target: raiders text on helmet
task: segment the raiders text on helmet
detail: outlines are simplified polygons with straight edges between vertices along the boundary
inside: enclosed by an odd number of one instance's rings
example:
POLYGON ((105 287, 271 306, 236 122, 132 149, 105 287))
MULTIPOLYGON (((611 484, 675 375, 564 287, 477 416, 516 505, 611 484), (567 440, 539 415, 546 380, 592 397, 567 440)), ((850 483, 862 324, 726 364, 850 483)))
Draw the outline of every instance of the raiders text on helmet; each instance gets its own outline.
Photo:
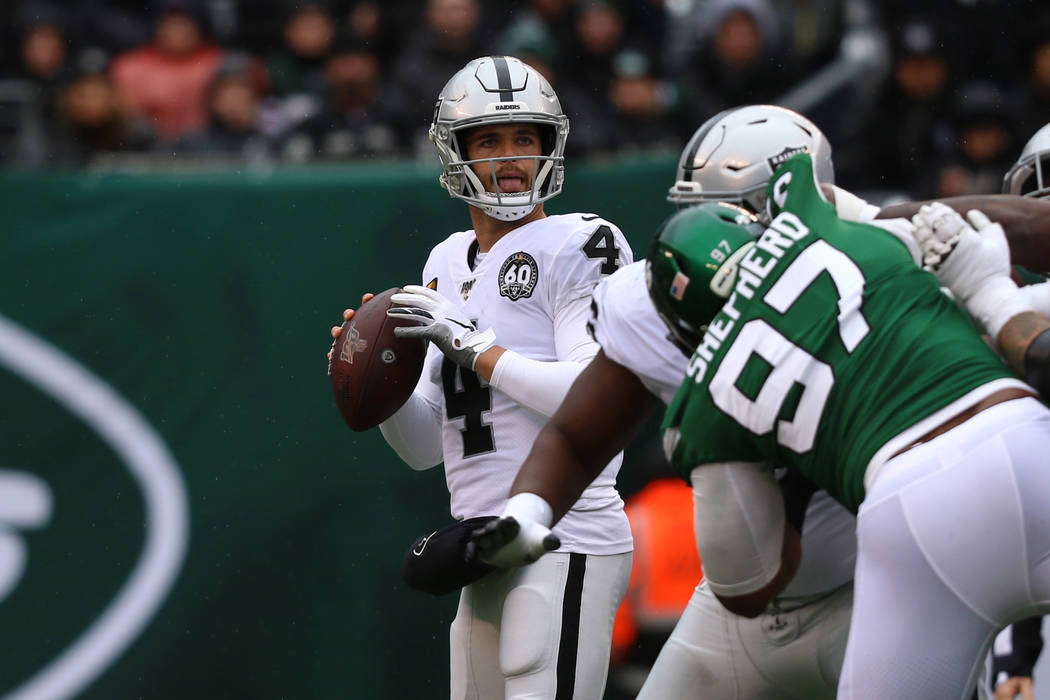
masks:
POLYGON ((535 70, 513 57, 493 56, 473 60, 451 78, 439 95, 429 135, 436 145, 442 168, 441 183, 451 195, 479 208, 492 217, 506 221, 518 220, 532 212, 538 204, 561 192, 564 176, 564 148, 569 129, 569 122, 551 85, 535 70), (466 160, 463 131, 479 126, 506 123, 531 123, 537 126, 541 134, 542 155, 466 160), (471 166, 480 163, 494 172, 497 161, 532 161, 532 182, 529 191, 508 193, 488 191, 471 166))
POLYGON ((681 206, 710 201, 728 201, 740 203, 763 217, 766 186, 776 167, 798 152, 807 152, 812 156, 818 182, 833 185, 834 177, 830 145, 823 133, 808 119, 789 109, 768 105, 752 105, 726 110, 709 119, 694 134, 680 156, 676 181, 669 191, 668 200, 681 206))
POLYGON ((706 203, 680 211, 663 224, 653 240, 646 260, 646 278, 649 294, 658 313, 670 331, 671 339, 681 349, 690 355, 699 342, 708 324, 729 297, 735 286, 740 262, 763 230, 756 217, 745 209, 729 203, 706 203))
POLYGON ((1045 198, 1050 197, 1050 123, 1041 128, 1032 136, 1023 149, 1018 161, 1005 174, 1002 192, 1008 194, 1022 195, 1026 197, 1045 198))

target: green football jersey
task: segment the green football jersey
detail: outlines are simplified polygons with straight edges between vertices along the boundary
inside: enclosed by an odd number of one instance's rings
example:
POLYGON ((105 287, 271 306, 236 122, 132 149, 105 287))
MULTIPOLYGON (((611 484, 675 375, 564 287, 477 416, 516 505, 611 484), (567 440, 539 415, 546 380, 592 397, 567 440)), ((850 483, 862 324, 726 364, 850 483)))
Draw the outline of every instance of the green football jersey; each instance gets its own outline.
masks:
POLYGON ((855 512, 864 496, 863 476, 870 461, 882 446, 911 426, 987 382, 1012 376, 996 354, 983 342, 969 318, 941 292, 935 276, 915 266, 904 244, 883 228, 838 219, 834 207, 819 194, 808 154, 796 155, 781 166, 770 181, 769 196, 782 204, 778 215, 742 261, 734 291, 708 327, 691 360, 686 378, 663 419, 673 445, 672 463, 685 479, 696 465, 725 461, 766 461, 793 468, 855 512))

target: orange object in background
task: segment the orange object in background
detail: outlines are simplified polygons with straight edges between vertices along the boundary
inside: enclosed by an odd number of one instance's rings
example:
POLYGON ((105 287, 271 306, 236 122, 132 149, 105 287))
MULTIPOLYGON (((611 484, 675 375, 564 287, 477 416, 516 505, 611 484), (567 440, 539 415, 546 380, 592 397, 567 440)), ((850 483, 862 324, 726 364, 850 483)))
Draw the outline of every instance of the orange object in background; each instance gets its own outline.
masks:
POLYGON ((678 478, 661 478, 651 482, 627 501, 626 512, 631 523, 635 546, 632 571, 628 590, 615 619, 613 637, 612 666, 641 660, 632 658, 634 648, 640 637, 666 640, 702 577, 702 569, 694 538, 692 488, 678 478))

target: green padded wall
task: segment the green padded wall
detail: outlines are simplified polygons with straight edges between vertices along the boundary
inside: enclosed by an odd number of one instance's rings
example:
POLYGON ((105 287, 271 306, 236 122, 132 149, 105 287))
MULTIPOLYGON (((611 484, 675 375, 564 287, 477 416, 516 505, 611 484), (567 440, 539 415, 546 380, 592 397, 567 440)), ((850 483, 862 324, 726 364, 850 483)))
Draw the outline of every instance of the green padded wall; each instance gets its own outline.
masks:
MULTIPOLYGON (((325 373, 329 328, 362 292, 417 281, 428 249, 450 232, 470 226, 465 208, 436 185, 436 169, 405 164, 359 165, 299 170, 125 174, 0 174, 0 321, 0 373, 0 628, 5 658, 0 667, 0 698, 17 689, 64 688, 88 698, 447 698, 447 630, 456 601, 408 591, 399 578, 400 555, 415 536, 450 521, 442 470, 417 473, 402 465, 376 432, 353 434, 336 412, 325 373), (168 537, 167 573, 143 574, 150 538, 168 537), (148 464, 170 510, 157 513, 133 464, 148 464), (184 505, 188 529, 184 557, 179 556, 179 527, 163 523, 184 505), (163 447, 149 452, 149 434, 162 440, 174 462, 165 473, 163 447), (141 449, 121 447, 121 435, 138 435, 141 449), (104 402, 96 393, 107 385, 117 392, 104 402)), ((569 166, 565 191, 548 205, 548 212, 595 211, 619 225, 642 256, 649 237, 671 208, 663 199, 676 165, 673 156, 569 166)))

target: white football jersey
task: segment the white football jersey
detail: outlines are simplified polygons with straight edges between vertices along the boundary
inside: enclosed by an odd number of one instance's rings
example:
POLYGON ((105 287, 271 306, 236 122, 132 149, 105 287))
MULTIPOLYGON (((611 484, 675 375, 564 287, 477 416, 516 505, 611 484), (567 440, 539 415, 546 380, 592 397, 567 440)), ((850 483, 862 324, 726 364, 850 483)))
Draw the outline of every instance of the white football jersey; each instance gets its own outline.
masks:
MULTIPOLYGON (((556 348, 555 325, 567 308, 589 298, 597 282, 634 259, 629 245, 617 227, 594 214, 553 215, 521 226, 501 237, 488 252, 478 255, 474 231, 456 232, 433 249, 423 271, 423 284, 435 287, 482 328, 493 328, 497 344, 535 361, 565 361, 572 348, 556 348)), ((432 344, 428 350, 425 371, 441 388, 443 411, 443 457, 453 516, 458 519, 501 513, 512 483, 547 418, 528 409, 449 360, 432 344)), ((614 482, 622 460, 622 454, 612 461, 553 529, 561 537, 562 550, 590 554, 616 554, 633 549, 629 524, 614 482)), ((576 313, 571 322, 580 324, 578 337, 590 343, 585 330, 586 316, 576 313)))
MULTIPOLYGON (((625 267, 604 280, 595 290, 592 322, 593 334, 607 357, 633 372, 648 390, 668 405, 673 399, 685 374, 688 359, 668 338, 669 333, 649 298, 645 277, 645 260, 625 267)), ((817 491, 810 500, 803 523, 801 566, 782 595, 787 597, 813 595, 832 590, 852 579, 856 553, 855 518, 824 491, 817 491)))

